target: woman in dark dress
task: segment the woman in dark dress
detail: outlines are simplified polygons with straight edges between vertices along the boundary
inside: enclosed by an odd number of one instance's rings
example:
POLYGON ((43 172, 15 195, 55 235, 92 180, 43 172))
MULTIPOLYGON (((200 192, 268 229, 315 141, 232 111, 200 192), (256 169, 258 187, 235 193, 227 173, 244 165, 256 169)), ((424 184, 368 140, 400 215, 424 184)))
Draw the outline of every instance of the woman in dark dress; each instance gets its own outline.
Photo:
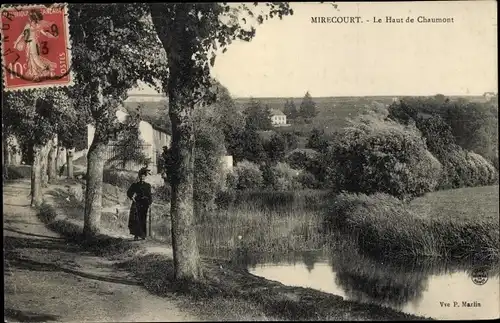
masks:
POLYGON ((134 240, 138 240, 140 236, 143 241, 146 237, 146 227, 148 210, 152 202, 151 185, 144 181, 150 171, 146 168, 142 168, 138 173, 139 181, 131 185, 127 192, 127 196, 133 201, 131 207, 129 215, 129 222, 128 226, 131 234, 134 235, 134 240))

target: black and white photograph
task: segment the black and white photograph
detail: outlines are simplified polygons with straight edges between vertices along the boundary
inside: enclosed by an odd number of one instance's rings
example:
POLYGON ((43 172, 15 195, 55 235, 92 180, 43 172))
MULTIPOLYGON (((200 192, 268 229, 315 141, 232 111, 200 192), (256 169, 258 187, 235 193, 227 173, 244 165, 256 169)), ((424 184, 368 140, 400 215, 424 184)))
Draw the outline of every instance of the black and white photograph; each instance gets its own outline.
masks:
POLYGON ((7 3, 1 5, 3 254, 4 262, 4 322, 107 322, 453 320, 500 319, 500 254, 497 1, 308 2, 58 3, 7 3))

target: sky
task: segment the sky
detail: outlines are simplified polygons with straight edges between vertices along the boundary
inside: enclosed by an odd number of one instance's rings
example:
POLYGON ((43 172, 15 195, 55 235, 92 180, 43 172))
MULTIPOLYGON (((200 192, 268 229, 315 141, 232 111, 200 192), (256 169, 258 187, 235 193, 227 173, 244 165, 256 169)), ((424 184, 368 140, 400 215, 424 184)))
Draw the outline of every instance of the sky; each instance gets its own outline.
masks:
MULTIPOLYGON (((447 95, 480 95, 488 91, 497 92, 497 34, 496 1, 435 1, 427 2, 338 3, 338 9, 328 3, 290 3, 295 15, 269 21, 257 27, 256 35, 251 42, 238 41, 229 46, 227 52, 218 56, 211 72, 230 92, 233 97, 302 97, 307 90, 313 96, 412 95, 433 95, 439 93, 447 95), (453 18, 453 23, 430 24, 418 23, 373 23, 374 17, 386 20, 386 16, 404 19, 411 17, 416 20, 418 16, 445 18, 453 18), (311 17, 326 17, 349 16, 361 16, 362 24, 311 23, 311 17)), ((131 93, 150 94, 152 90, 142 89, 131 93)))

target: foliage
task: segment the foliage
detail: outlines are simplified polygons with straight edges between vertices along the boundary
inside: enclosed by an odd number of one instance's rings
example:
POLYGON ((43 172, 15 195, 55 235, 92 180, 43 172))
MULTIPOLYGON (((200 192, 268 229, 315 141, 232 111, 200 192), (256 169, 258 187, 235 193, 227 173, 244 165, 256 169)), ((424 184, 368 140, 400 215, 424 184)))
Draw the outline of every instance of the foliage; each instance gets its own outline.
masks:
POLYGON ((466 150, 457 145, 453 145, 448 149, 447 153, 443 159, 442 163, 444 167, 444 172, 440 182, 440 189, 447 189, 465 187, 470 187, 490 185, 498 183, 498 172, 493 165, 480 155, 466 150))
POLYGON ((15 135, 21 144, 36 145, 42 145, 52 138, 54 134, 60 132, 68 127, 65 118, 69 115, 73 113, 73 107, 68 97, 68 92, 64 89, 54 88, 48 89, 36 89, 14 92, 5 92, 2 101, 2 112, 3 134, 8 135, 15 135))
POLYGON ((319 180, 316 178, 314 174, 308 171, 302 171, 299 173, 298 180, 300 184, 301 184, 303 188, 310 189, 316 189, 321 188, 321 184, 319 180))
POLYGON ((165 53, 155 35, 152 23, 147 17, 147 5, 121 3, 112 5, 100 4, 77 4, 69 7, 72 24, 70 30, 73 46, 72 51, 75 80, 78 85, 72 95, 80 109, 85 109, 96 129, 95 140, 107 142, 117 129, 121 129, 116 119, 115 114, 118 107, 126 99, 127 91, 137 85, 137 81, 141 80, 156 87, 156 81, 166 74, 165 53))
POLYGON ((226 176, 226 186, 225 184, 226 190, 233 190, 237 189, 239 178, 238 179, 238 174, 233 168, 233 170, 227 173, 226 176))
POLYGON ((248 104, 248 105, 244 111, 246 123, 246 125, 250 128, 258 130, 268 130, 272 129, 272 125, 270 109, 267 105, 263 106, 257 101, 252 98, 248 104))
POLYGON ((127 163, 132 162, 146 166, 151 163, 151 159, 144 151, 145 142, 141 137, 139 127, 141 120, 139 114, 131 114, 126 116, 126 120, 123 124, 123 130, 119 133, 117 142, 113 145, 114 155, 108 162, 113 162, 117 161, 121 164, 122 168, 126 167, 127 163))
POLYGON ((222 142, 225 144, 228 154, 234 156, 239 156, 241 142, 239 140, 245 128, 245 120, 243 115, 238 110, 228 90, 221 84, 217 80, 213 79, 211 89, 215 95, 215 99, 213 103, 204 108, 204 117, 206 121, 222 132, 224 136, 222 142))
POLYGON ((299 140, 299 138, 296 133, 286 132, 283 134, 286 142, 286 150, 289 151, 298 148, 299 140))
MULTIPOLYGON (((458 217, 455 209, 450 213, 449 199, 440 199, 432 202, 426 200, 427 196, 419 198, 418 205, 409 204, 387 194, 377 193, 372 195, 341 193, 331 202, 325 217, 325 227, 339 229, 353 237, 362 251, 377 257, 399 258, 420 256, 464 259, 468 260, 477 259, 498 261, 499 252, 498 237, 498 220, 480 218, 469 212, 465 218, 458 217), (433 214, 426 214, 427 210, 434 208, 441 200, 447 203, 440 206, 440 212, 433 214)), ((454 196, 460 191, 456 190, 448 192, 454 196)), ((490 208, 494 213, 494 208, 490 208)))
POLYGON ((480 154, 495 165, 498 161, 498 105, 492 101, 486 102, 470 102, 464 99, 453 100, 438 96, 425 98, 405 98, 399 103, 393 103, 389 108, 391 118, 406 123, 413 120, 426 139, 431 152, 440 158, 439 150, 450 144, 455 143, 463 148, 480 154))
POLYGON ((253 189, 260 188, 263 183, 263 179, 262 172, 259 167, 259 166, 247 160, 242 161, 237 163, 234 169, 237 175, 238 180, 237 189, 253 189))
POLYGON ((319 153, 314 150, 310 149, 296 149, 289 153, 286 158, 286 162, 293 168, 303 170, 310 169, 314 160, 317 160, 319 153))
POLYGON ((487 185, 495 182, 498 173, 491 164, 498 162, 498 116, 494 114, 495 107, 488 103, 471 103, 464 100, 452 101, 438 97, 432 98, 407 98, 398 104, 394 104, 389 107, 389 117, 405 124, 415 124, 422 134, 431 153, 437 157, 444 167, 444 174, 440 183, 440 188, 456 188, 466 186, 487 185), (466 149, 478 152, 482 151, 487 160, 473 154, 466 149))
POLYGON ((315 117, 317 113, 316 108, 316 104, 313 100, 309 92, 306 92, 306 93, 301 103, 299 112, 301 116, 307 119, 307 118, 311 118, 315 117))
POLYGON ((239 162, 245 160, 253 162, 258 163, 262 162, 266 160, 266 152, 264 148, 264 142, 255 129, 247 125, 243 130, 235 133, 231 145, 228 149, 232 154, 235 162, 239 162))
POLYGON ((202 109, 198 109, 195 115, 195 147, 194 182, 194 198, 195 206, 198 211, 207 210, 211 209, 217 192, 221 190, 224 184, 226 175, 223 167, 222 158, 226 153, 224 145, 224 135, 221 129, 209 121, 211 121, 206 115, 208 110, 202 109))
POLYGON ((298 190, 303 188, 299 180, 300 173, 298 170, 291 168, 288 164, 280 162, 270 168, 271 172, 271 186, 274 190, 279 191, 298 190))
POLYGON ((299 114, 294 102, 293 99, 287 100, 289 99, 287 99, 284 106, 284 113, 287 117, 289 119, 294 119, 299 116, 299 114))
POLYGON ((372 194, 378 192, 387 193, 400 198, 410 198, 422 195, 435 189, 438 184, 442 168, 440 163, 427 149, 425 142, 416 128, 411 125, 405 126, 386 119, 387 111, 382 114, 374 113, 362 115, 351 121, 351 126, 345 129, 343 135, 336 138, 325 157, 329 185, 337 191, 344 191, 372 194))
POLYGON ((285 137, 280 134, 276 133, 272 135, 269 141, 265 142, 264 147, 267 153, 268 162, 275 163, 279 162, 283 160, 285 155, 285 151, 287 147, 287 143, 285 137))
POLYGON ((306 145, 306 148, 308 148, 316 150, 319 152, 323 153, 327 151, 329 143, 328 142, 327 138, 326 138, 324 130, 315 128, 312 129, 310 136, 306 145))
MULTIPOLYGON (((224 135, 221 129, 216 126, 217 120, 212 118, 213 115, 211 110, 198 108, 195 112, 195 120, 196 124, 195 133, 194 190, 194 201, 198 212, 210 209, 213 205, 216 195, 224 186, 226 174, 223 170, 223 166, 221 157, 225 155, 226 151, 224 145, 224 135)), ((171 153, 171 149, 165 148, 159 161, 165 180, 165 185, 170 186, 172 181, 172 173, 173 157, 171 153)))

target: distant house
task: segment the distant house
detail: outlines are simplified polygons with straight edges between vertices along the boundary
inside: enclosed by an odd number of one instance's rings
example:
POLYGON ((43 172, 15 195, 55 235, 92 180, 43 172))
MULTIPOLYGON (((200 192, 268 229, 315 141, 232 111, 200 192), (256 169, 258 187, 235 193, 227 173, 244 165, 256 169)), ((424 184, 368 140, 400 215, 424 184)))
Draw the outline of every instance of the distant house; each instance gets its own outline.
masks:
POLYGON ((271 119, 273 126, 279 126, 286 125, 287 123, 286 116, 281 110, 275 109, 271 109, 271 119))

